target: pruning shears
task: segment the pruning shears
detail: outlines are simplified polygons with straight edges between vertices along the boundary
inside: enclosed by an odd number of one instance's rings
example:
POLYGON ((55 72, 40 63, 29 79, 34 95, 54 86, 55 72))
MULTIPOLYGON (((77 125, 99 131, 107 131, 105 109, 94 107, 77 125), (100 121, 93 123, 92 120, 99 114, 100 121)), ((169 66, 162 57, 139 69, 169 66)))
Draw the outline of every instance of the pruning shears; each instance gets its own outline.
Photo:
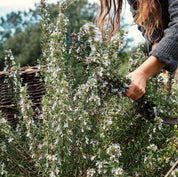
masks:
POLYGON ((142 115, 143 117, 152 122, 154 122, 154 120, 156 116, 161 118, 163 122, 163 123, 167 124, 178 125, 178 118, 168 117, 169 116, 156 115, 156 111, 154 110, 156 107, 156 106, 152 101, 148 101, 148 100, 147 96, 144 95, 143 97, 136 101, 138 106, 136 107, 136 111, 142 115))

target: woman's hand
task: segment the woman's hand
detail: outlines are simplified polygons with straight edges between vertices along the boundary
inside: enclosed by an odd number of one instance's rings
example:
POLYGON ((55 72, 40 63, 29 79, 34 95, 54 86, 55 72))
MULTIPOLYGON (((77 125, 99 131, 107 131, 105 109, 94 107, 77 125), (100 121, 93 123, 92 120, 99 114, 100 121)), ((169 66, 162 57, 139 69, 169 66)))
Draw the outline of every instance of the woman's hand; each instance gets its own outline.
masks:
POLYGON ((128 90, 125 95, 127 97, 132 99, 133 100, 137 100, 143 96, 145 92, 146 82, 147 78, 144 72, 137 70, 133 71, 135 72, 130 73, 127 77, 131 79, 131 84, 128 90))
POLYGON ((145 92, 146 83, 147 79, 159 71, 164 67, 165 67, 165 64, 160 61, 160 60, 153 56, 150 56, 147 60, 134 71, 127 76, 128 77, 130 77, 131 81, 131 85, 127 92, 126 92, 125 96, 134 100, 137 100, 143 96, 145 92))

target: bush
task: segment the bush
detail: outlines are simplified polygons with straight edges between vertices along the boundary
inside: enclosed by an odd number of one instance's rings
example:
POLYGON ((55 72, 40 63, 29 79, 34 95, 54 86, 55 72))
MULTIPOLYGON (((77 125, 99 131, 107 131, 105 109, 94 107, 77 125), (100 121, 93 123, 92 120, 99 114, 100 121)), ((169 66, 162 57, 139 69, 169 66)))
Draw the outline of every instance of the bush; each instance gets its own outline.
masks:
MULTIPOLYGON (((120 59, 117 51, 123 47, 123 36, 120 34, 112 37, 110 42, 106 44, 102 39, 99 31, 95 26, 90 24, 83 26, 78 34, 74 35, 72 47, 67 51, 66 34, 66 25, 69 23, 66 17, 60 13, 57 23, 49 26, 44 23, 43 30, 48 32, 43 42, 43 63, 45 67, 38 66, 44 73, 44 81, 46 93, 42 100, 41 109, 34 110, 32 103, 27 94, 27 85, 22 86, 17 72, 18 68, 14 66, 14 60, 10 52, 6 57, 11 63, 7 68, 9 75, 8 83, 15 81, 16 90, 12 89, 13 84, 9 85, 15 96, 14 102, 18 111, 16 117, 19 121, 15 127, 10 126, 3 116, 0 120, 1 129, 0 140, 0 160, 1 166, 0 171, 2 176, 81 176, 109 176, 164 176, 177 160, 178 155, 177 146, 178 141, 177 136, 177 126, 163 124, 161 117, 178 117, 177 112, 177 102, 176 92, 172 87, 172 77, 170 77, 170 85, 168 89, 164 86, 158 74, 151 78, 147 84, 147 92, 144 97, 140 101, 134 102, 122 96, 125 92, 129 85, 129 80, 120 74, 120 59)), ((147 58, 140 49, 139 47, 130 60, 130 70, 132 70, 147 58)), ((176 168, 172 173, 172 177, 177 174, 176 168)))

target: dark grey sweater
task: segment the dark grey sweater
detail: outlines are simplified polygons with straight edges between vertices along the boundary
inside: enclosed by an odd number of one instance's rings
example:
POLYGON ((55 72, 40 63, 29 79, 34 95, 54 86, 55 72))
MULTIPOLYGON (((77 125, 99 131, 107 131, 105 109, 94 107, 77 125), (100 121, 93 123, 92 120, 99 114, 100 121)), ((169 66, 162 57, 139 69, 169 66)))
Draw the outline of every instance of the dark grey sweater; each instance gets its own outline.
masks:
MULTIPOLYGON (((154 31, 152 35, 150 41, 146 36, 149 46, 149 50, 151 47, 154 42, 159 42, 158 44, 152 51, 150 49, 150 54, 156 57, 161 61, 166 64, 166 65, 165 69, 172 72, 176 70, 178 63, 178 0, 159 0, 162 7, 162 12, 163 30, 167 30, 166 31, 165 34, 160 36, 160 34, 163 34, 163 31, 159 31, 159 32, 154 31)), ((131 6, 131 10, 134 16, 137 6, 135 2, 135 0, 128 0, 128 2, 131 6)), ((145 29, 139 26, 138 29, 142 32, 143 36, 145 33, 145 29)))

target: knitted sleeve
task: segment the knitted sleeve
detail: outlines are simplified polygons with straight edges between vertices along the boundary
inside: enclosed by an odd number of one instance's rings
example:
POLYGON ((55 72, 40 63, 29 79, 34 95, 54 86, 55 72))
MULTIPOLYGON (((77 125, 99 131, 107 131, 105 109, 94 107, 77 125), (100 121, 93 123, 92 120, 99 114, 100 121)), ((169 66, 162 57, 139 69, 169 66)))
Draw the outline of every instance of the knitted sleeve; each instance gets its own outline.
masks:
MULTIPOLYGON (((164 35, 160 36, 158 35, 160 34, 164 34, 160 31, 160 33, 155 31, 154 31, 150 38, 150 39, 146 36, 148 44, 149 44, 149 49, 151 49, 151 47, 154 42, 158 42, 158 44, 149 54, 154 56, 164 63, 166 64, 166 65, 165 69, 172 72, 176 70, 178 63, 178 0, 168 0, 166 5, 168 10, 162 13, 164 14, 163 23, 167 24, 163 27, 167 29, 164 35)), ((134 16, 136 9, 136 5, 133 0, 128 0, 128 1, 131 6, 131 10, 134 16)), ((139 26, 138 29, 142 32, 143 36, 145 33, 145 29, 139 26)), ((163 7, 165 7, 165 1, 159 2, 163 3, 162 2, 164 3, 163 7)), ((166 8, 162 9, 165 10, 165 9, 166 8)))

